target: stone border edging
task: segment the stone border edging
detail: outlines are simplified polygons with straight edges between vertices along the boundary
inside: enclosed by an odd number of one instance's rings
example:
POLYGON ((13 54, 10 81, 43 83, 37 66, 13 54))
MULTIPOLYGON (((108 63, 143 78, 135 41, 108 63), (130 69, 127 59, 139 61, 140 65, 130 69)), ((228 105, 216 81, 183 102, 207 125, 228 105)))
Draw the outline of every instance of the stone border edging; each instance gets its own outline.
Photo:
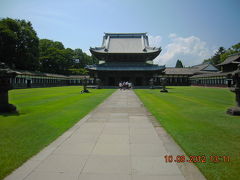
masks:
MULTIPOLYGON (((162 140, 164 143, 164 145, 168 152, 173 156, 184 155, 186 158, 187 156, 183 150, 181 148, 175 141, 167 132, 161 125, 159 121, 148 111, 148 116, 156 131, 158 135, 162 140)), ((206 179, 202 173, 200 171, 193 163, 186 162, 184 163, 176 163, 186 180, 206 180, 206 179)), ((143 103, 141 104, 147 109, 143 104, 143 103)))

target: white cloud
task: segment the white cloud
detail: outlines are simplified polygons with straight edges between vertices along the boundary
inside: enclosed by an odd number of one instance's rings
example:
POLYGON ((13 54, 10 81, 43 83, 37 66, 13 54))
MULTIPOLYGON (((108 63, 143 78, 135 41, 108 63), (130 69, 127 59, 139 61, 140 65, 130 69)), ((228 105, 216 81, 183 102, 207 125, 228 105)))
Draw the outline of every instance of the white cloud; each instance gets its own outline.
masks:
POLYGON ((213 53, 213 51, 208 48, 206 43, 199 38, 195 36, 184 37, 180 37, 173 33, 171 33, 170 35, 169 33, 170 43, 165 46, 167 47, 162 47, 163 51, 155 60, 158 64, 164 65, 165 64, 168 66, 175 66, 175 64, 177 60, 178 59, 182 60, 184 65, 187 66, 195 65, 200 63, 205 59, 210 57, 213 53))
POLYGON ((149 45, 152 47, 160 47, 161 45, 162 37, 158 35, 159 36, 155 36, 149 35, 148 37, 149 41, 149 45))
POLYGON ((178 36, 174 33, 170 33, 169 36, 169 38, 174 38, 178 36))

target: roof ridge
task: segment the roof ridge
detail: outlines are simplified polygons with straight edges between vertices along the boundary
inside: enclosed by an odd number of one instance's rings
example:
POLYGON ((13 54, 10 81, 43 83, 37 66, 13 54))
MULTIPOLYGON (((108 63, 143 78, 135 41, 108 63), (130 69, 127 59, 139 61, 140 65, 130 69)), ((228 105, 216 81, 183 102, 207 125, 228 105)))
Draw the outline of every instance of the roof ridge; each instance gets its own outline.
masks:
POLYGON ((131 34, 131 35, 135 34, 139 35, 140 34, 147 34, 147 32, 141 33, 108 33, 104 32, 104 34, 111 35, 124 35, 131 34))
POLYGON ((240 55, 240 52, 239 52, 226 56, 229 57, 239 55, 240 55))

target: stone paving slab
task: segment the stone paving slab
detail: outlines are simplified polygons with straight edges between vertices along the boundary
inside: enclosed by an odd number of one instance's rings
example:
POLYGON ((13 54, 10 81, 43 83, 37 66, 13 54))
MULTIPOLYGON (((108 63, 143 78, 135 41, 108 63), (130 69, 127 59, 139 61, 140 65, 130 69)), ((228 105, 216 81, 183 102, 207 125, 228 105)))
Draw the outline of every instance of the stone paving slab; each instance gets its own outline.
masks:
POLYGON ((149 117, 149 112, 145 109, 140 101, 133 91, 122 91, 118 90, 93 111, 81 120, 77 124, 38 154, 29 160, 22 166, 9 175, 5 180, 96 180, 156 180, 160 179, 167 180, 181 180, 185 179, 179 167, 174 163, 165 163, 164 156, 170 153, 164 144, 164 139, 169 138, 162 134, 159 136, 149 117))

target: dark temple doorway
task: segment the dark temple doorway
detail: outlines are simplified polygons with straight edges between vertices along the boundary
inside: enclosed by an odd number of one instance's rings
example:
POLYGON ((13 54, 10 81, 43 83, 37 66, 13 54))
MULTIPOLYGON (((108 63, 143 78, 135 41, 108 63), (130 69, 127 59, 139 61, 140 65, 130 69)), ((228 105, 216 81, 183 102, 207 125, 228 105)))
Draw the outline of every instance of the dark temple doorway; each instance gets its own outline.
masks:
POLYGON ((121 77, 121 81, 125 82, 128 81, 129 82, 130 81, 130 77, 121 77))
POLYGON ((141 77, 137 77, 136 80, 135 85, 138 86, 142 86, 143 84, 143 78, 141 77))
POLYGON ((109 77, 109 84, 108 82, 109 86, 115 86, 116 85, 115 80, 115 78, 113 77, 109 77))
POLYGON ((31 88, 31 80, 27 80, 27 88, 31 88))

